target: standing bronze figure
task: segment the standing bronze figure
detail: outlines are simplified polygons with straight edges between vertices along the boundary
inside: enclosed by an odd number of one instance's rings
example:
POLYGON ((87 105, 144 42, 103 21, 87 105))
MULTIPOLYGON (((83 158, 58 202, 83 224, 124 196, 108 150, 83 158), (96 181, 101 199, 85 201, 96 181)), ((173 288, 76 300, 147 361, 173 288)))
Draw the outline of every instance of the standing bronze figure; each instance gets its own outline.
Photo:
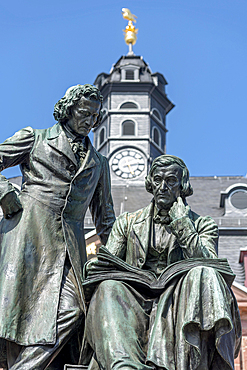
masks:
POLYGON ((154 197, 150 205, 133 213, 125 213, 119 216, 114 224, 106 246, 101 248, 97 260, 89 261, 85 268, 86 279, 84 283, 85 295, 91 300, 87 316, 84 349, 81 363, 86 364, 91 350, 95 352, 95 358, 101 369, 131 369, 202 370, 234 369, 234 357, 238 354, 241 336, 241 323, 236 300, 230 288, 234 276, 226 260, 217 258, 216 250, 218 238, 218 229, 216 223, 209 217, 202 217, 193 212, 187 204, 186 198, 192 194, 192 188, 189 179, 189 172, 183 161, 175 156, 163 155, 154 160, 146 180, 146 188, 154 197))
POLYGON ((98 89, 91 85, 77 85, 68 89, 64 97, 55 105, 54 116, 58 123, 47 129, 24 128, 0 145, 0 170, 20 164, 23 177, 22 189, 19 195, 4 175, 0 175, 0 203, 3 210, 4 217, 0 224, 0 336, 7 341, 8 368, 12 370, 45 369, 80 325, 84 317, 85 307, 82 285, 82 270, 87 258, 84 234, 84 218, 88 206, 102 243, 106 242, 115 218, 110 188, 110 178, 107 160, 94 149, 87 135, 91 129, 100 123, 102 98, 98 89))

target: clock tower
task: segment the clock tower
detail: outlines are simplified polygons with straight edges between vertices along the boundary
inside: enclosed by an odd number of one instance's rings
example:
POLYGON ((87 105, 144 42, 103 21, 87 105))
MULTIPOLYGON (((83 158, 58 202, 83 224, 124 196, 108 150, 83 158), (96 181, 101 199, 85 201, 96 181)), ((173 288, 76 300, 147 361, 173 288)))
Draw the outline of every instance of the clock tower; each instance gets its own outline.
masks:
POLYGON ((113 66, 109 74, 103 73, 99 74, 94 83, 100 90, 104 98, 103 103, 103 118, 100 126, 95 129, 94 134, 94 146, 99 152, 108 158, 110 167, 112 186, 114 187, 128 184, 130 186, 144 186, 145 177, 154 158, 166 152, 166 116, 174 106, 168 98, 166 94, 165 89, 167 82, 163 75, 159 73, 152 73, 149 66, 142 57, 128 54, 127 56, 122 56, 113 66))
MULTIPOLYGON (((102 109, 103 115, 101 123, 94 131, 94 148, 108 159, 111 174, 112 194, 116 216, 126 211, 133 212, 148 205, 153 196, 145 190, 145 179, 154 158, 166 153, 166 116, 175 105, 168 98, 165 90, 167 82, 164 76, 159 72, 153 73, 148 65, 141 56, 136 56, 132 50, 137 38, 137 30, 133 24, 136 18, 128 9, 123 8, 123 17, 129 21, 125 31, 125 41, 129 47, 128 55, 121 57, 112 67, 109 73, 100 73, 94 82, 103 95, 102 109)), ((88 211, 85 218, 85 232, 92 230, 94 226, 88 211)))

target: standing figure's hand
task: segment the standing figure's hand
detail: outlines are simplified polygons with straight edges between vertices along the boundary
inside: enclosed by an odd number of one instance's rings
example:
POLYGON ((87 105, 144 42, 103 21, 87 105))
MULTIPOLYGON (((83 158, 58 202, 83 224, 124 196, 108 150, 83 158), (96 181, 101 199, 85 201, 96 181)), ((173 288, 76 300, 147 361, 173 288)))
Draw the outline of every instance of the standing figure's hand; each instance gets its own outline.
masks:
POLYGON ((3 209, 4 218, 8 219, 11 218, 22 209, 22 205, 20 201, 18 196, 15 191, 11 191, 13 192, 8 193, 2 198, 1 203, 2 211, 3 209))
POLYGON ((174 202, 168 213, 170 217, 172 220, 173 221, 176 219, 180 218, 184 216, 187 216, 190 210, 190 207, 187 205, 186 207, 181 197, 178 197, 176 202, 174 202))

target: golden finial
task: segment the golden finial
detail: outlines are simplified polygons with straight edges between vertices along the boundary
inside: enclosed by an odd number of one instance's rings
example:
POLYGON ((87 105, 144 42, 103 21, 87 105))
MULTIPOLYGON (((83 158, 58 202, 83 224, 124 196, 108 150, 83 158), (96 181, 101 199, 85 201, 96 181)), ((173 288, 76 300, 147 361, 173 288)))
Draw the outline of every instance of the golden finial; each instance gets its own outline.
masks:
POLYGON ((122 8, 123 18, 128 20, 136 22, 136 19, 134 19, 138 17, 136 16, 130 12, 130 10, 126 8, 122 8))
POLYGON ((128 46, 129 44, 129 51, 128 55, 132 55, 134 54, 132 48, 135 43, 136 43, 137 37, 137 33, 138 31, 133 24, 133 22, 137 22, 136 21, 137 16, 136 16, 130 12, 130 10, 126 8, 122 8, 122 10, 123 18, 128 20, 128 24, 125 29, 124 31, 123 29, 125 36, 125 41, 128 46))

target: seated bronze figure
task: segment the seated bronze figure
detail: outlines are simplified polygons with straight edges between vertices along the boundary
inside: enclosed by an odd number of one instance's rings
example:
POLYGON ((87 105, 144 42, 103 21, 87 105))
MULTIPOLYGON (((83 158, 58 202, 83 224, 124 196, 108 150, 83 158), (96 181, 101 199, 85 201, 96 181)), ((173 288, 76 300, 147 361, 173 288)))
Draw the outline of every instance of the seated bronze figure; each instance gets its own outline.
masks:
POLYGON ((193 212, 187 204, 186 200, 193 192, 189 179, 188 169, 182 160, 174 156, 162 155, 154 160, 146 180, 146 188, 154 197, 150 205, 133 213, 124 213, 117 218, 105 247, 102 247, 96 259, 88 262, 85 268, 85 278, 84 286, 86 299, 91 299, 87 315, 84 344, 84 353, 81 363, 86 365, 89 358, 85 353, 89 349, 94 351, 94 358, 101 369, 155 369, 178 370, 234 369, 234 359, 239 351, 241 336, 241 326, 239 313, 236 301, 230 287, 234 277, 226 259, 217 259, 218 227, 211 217, 202 217, 193 212))

